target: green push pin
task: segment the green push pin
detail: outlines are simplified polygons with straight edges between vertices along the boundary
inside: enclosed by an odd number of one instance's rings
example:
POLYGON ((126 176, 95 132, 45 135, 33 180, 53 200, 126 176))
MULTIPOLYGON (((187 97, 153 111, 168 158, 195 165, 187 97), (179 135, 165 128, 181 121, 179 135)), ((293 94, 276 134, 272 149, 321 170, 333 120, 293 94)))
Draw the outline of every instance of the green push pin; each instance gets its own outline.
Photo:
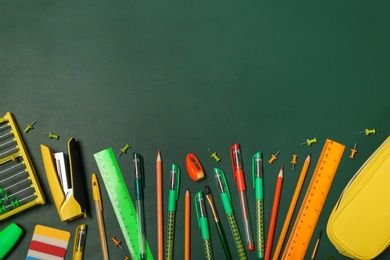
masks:
POLYGON ((43 134, 48 135, 49 139, 52 139, 53 138, 57 140, 59 139, 59 135, 56 135, 51 132, 47 133, 48 132, 43 132, 43 134))
POLYGON ((124 154, 126 154, 126 153, 130 146, 128 145, 130 144, 126 144, 123 148, 119 149, 122 151, 120 152, 122 153, 118 154, 118 158, 119 157, 124 154))
POLYGON ((376 134, 376 130, 374 129, 368 130, 370 129, 366 129, 363 131, 359 132, 359 134, 365 134, 367 136, 371 134, 376 134))
POLYGON ((31 124, 27 124, 27 126, 24 130, 25 133, 29 133, 27 132, 31 130, 32 128, 33 130, 33 127, 36 122, 37 121, 33 121, 31 124))
POLYGON ((221 160, 217 155, 215 151, 214 153, 209 147, 208 149, 211 154, 211 157, 215 159, 217 163, 218 162, 221 160))
POLYGON ((317 141, 317 139, 315 138, 311 139, 307 139, 306 142, 300 144, 302 145, 306 145, 306 143, 309 147, 312 143, 316 143, 317 141))

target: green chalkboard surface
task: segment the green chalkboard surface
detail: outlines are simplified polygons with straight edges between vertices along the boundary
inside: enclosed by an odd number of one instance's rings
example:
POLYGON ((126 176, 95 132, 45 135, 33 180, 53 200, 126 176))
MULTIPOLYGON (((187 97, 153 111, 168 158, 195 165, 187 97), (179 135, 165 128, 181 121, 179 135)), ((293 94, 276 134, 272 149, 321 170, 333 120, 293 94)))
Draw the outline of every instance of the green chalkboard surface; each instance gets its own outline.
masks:
MULTIPOLYGON (((101 259, 101 252, 91 184, 91 173, 101 174, 92 155, 111 146, 117 155, 126 144, 130 145, 129 151, 117 159, 130 193, 134 201, 134 170, 132 152, 143 155, 145 168, 145 186, 146 236, 154 256, 157 260, 156 185, 156 151, 161 150, 163 165, 164 226, 167 231, 167 213, 170 166, 173 162, 181 169, 182 175, 177 206, 173 259, 183 259, 184 245, 184 192, 188 188, 193 196, 209 184, 234 260, 238 257, 214 179, 213 168, 218 167, 225 172, 240 233, 243 238, 244 232, 238 195, 228 148, 238 142, 241 146, 251 229, 255 235, 255 192, 253 188, 251 157, 260 150, 264 157, 264 205, 266 234, 268 230, 276 178, 280 166, 285 165, 285 174, 273 244, 275 248, 305 157, 310 153, 313 158, 298 203, 299 207, 326 139, 332 139, 346 146, 345 150, 304 259, 310 258, 318 232, 324 231, 316 259, 326 259, 330 254, 338 260, 347 259, 336 250, 325 233, 328 217, 346 184, 370 155, 389 136, 390 94, 390 36, 388 32, 390 3, 382 1, 374 3, 363 1, 330 1, 324 2, 302 1, 291 3, 246 0, 242 1, 193 0, 187 1, 136 1, 132 0, 94 1, 0 0, 0 117, 11 111, 21 129, 36 120, 33 130, 21 134, 31 155, 47 204, 34 207, 0 222, 0 230, 15 221, 23 230, 23 235, 6 259, 25 259, 35 226, 39 224, 72 232, 65 259, 72 259, 73 241, 76 227, 83 223, 88 225, 84 255, 84 259, 101 259), (54 151, 67 151, 67 142, 72 136, 79 140, 83 162, 87 216, 65 223, 60 221, 49 188, 39 145, 44 144, 54 151), (203 165, 206 177, 195 183, 186 172, 185 158, 188 153, 194 153, 203 165), (50 139, 41 132, 52 132, 60 135, 60 139, 50 139), (215 162, 207 148, 216 152, 222 161, 215 162), (279 150, 278 158, 271 165, 266 161, 279 150), (365 129, 376 129, 376 134, 358 134, 365 129), (311 138, 318 138, 311 146, 300 144, 311 138), (348 158, 355 143, 357 152, 354 159, 348 158), (297 154, 297 164, 292 171, 292 154, 297 154)), ((111 259, 123 259, 129 254, 126 245, 123 251, 109 240, 113 236, 126 244, 105 188, 101 185, 108 250, 111 259)), ((191 221, 191 259, 204 259, 203 241, 192 202, 191 221)), ((225 259, 210 209, 207 204, 208 220, 215 259, 225 259)), ((386 250, 376 259, 389 259, 390 251, 386 250)), ((256 251, 247 251, 248 259, 256 259, 256 251)))

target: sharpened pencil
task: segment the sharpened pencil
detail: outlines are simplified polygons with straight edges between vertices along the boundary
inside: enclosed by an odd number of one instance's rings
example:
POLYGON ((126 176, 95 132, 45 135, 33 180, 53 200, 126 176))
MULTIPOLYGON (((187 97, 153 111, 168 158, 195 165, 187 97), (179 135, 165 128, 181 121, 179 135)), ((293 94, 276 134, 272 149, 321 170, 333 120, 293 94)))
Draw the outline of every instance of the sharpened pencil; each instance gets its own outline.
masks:
POLYGON ((292 217, 302 188, 310 163, 311 158, 310 153, 306 158, 301 171, 300 176, 297 183, 292 199, 286 216, 278 242, 272 259, 275 260, 279 259, 279 256, 286 236, 292 217))
POLYGON ((190 193, 189 189, 187 189, 185 195, 185 202, 184 221, 184 260, 189 260, 192 258, 190 257, 191 251, 191 222, 190 224, 191 218, 191 205, 190 207, 191 201, 190 193))
POLYGON ((277 179, 276 186, 274 194, 274 198, 272 208, 269 227, 268 232, 268 234, 266 242, 265 257, 264 258, 265 260, 269 260, 271 256, 271 252, 272 248, 273 240, 275 229, 280 200, 282 188, 283 180, 283 172, 284 168, 285 167, 281 166, 277 179))
POLYGON ((163 227, 163 201, 162 188, 163 190, 162 183, 162 163, 160 150, 158 150, 156 164, 156 189, 157 211, 157 227, 158 249, 158 260, 163 260, 164 258, 164 243, 163 238, 164 234, 163 227))

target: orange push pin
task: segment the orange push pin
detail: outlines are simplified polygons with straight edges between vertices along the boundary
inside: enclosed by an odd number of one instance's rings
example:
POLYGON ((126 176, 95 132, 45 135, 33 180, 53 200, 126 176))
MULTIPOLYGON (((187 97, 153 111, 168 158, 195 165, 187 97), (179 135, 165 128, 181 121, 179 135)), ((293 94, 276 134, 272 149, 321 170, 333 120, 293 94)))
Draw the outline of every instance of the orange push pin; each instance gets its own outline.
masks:
POLYGON ((292 161, 291 162, 292 166, 292 170, 294 170, 295 166, 297 163, 297 156, 298 155, 294 154, 292 156, 292 161))
POLYGON ((366 129, 363 131, 359 132, 359 134, 365 134, 366 136, 372 134, 376 134, 376 130, 374 129, 369 130, 371 129, 366 129))
POLYGON ((271 158, 267 161, 271 164, 276 160, 277 160, 277 157, 280 152, 279 150, 276 154, 272 154, 271 158))
POLYGON ((121 244, 121 241, 118 240, 113 236, 111 239, 114 243, 117 248, 119 246, 123 251, 123 247, 119 244, 121 244))
POLYGON ((131 260, 130 257, 126 256, 125 256, 124 260, 131 260))
POLYGON ((306 143, 309 147, 312 143, 316 143, 317 141, 317 139, 315 138, 311 139, 307 139, 306 142, 300 144, 302 145, 306 145, 306 143))
POLYGON ((351 149, 351 153, 349 157, 349 158, 354 159, 354 157, 357 152, 356 147, 357 147, 357 143, 355 143, 354 148, 351 149))

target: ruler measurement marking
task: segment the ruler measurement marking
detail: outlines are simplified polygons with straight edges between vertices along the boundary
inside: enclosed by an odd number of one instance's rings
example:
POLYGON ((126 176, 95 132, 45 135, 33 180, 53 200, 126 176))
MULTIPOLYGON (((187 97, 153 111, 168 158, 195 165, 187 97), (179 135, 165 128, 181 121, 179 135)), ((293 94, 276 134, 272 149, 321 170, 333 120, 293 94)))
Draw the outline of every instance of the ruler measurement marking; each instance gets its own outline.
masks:
POLYGON ((306 193, 286 247, 283 259, 294 258, 303 258, 306 252, 324 204, 332 183, 344 150, 345 146, 330 140, 326 140, 324 147, 306 193))
MULTIPOLYGON (((132 201, 114 154, 111 148, 110 148, 94 154, 95 160, 97 162, 102 178, 115 213, 126 243, 132 258, 138 259, 140 257, 138 235, 138 221, 134 205, 132 201)), ((154 259, 147 241, 145 245, 146 251, 147 259, 154 259)))

